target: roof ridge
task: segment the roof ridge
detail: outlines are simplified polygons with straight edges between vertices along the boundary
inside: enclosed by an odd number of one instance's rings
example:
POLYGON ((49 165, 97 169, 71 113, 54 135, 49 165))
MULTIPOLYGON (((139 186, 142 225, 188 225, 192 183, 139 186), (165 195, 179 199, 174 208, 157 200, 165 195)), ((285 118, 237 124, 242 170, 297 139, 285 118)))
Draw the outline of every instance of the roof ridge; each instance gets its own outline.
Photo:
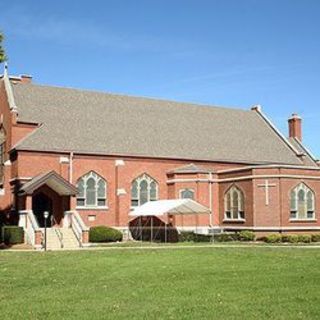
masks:
POLYGON ((124 93, 118 93, 103 91, 92 89, 87 89, 71 87, 67 87, 55 85, 39 84, 31 83, 25 84, 17 83, 13 83, 13 87, 19 86, 28 87, 26 86, 32 87, 36 87, 54 89, 68 90, 86 93, 88 93, 118 97, 123 97, 128 98, 149 100, 154 101, 166 102, 171 103, 194 107, 208 108, 212 109, 213 108, 228 111, 232 111, 244 113, 251 113, 251 109, 245 109, 241 107, 216 105, 197 102, 192 102, 182 101, 157 97, 137 95, 132 95, 124 93))
POLYGON ((296 157, 302 162, 300 158, 299 157, 300 153, 288 140, 279 130, 272 122, 262 111, 261 109, 254 109, 255 113, 260 116, 260 118, 264 120, 264 121, 280 139, 291 151, 295 153, 296 157))

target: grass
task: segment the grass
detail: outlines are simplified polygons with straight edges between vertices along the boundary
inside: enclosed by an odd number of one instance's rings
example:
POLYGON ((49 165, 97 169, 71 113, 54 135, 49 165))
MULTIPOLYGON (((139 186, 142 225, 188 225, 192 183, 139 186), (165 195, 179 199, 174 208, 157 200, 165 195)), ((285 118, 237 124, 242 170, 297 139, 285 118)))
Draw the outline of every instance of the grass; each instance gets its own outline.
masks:
POLYGON ((121 250, 58 252, 41 253, 37 252, 0 252, 0 313, 2 319, 198 319, 318 319, 320 314, 320 251, 316 248, 296 248, 243 247, 235 248, 225 246, 189 249, 153 250, 121 250))
POLYGON ((237 247, 242 246, 247 247, 251 247, 262 246, 271 247, 269 246, 277 247, 281 246, 286 247, 302 247, 306 246, 308 247, 313 246, 320 247, 320 242, 300 243, 268 243, 260 241, 249 242, 241 241, 219 242, 199 242, 187 241, 181 242, 171 243, 140 241, 125 241, 123 242, 119 242, 99 243, 91 244, 91 247, 100 248, 106 248, 113 247, 117 248, 121 247, 138 248, 146 247, 151 248, 155 248, 162 247, 160 248, 177 247, 192 247, 196 246, 203 247, 222 247, 220 246, 237 247))

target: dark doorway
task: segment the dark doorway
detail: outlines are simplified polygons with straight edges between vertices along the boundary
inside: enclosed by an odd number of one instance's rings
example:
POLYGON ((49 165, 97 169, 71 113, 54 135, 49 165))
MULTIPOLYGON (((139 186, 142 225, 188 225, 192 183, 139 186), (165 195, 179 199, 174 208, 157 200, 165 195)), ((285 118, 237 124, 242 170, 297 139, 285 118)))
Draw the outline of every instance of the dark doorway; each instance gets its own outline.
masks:
POLYGON ((42 193, 40 193, 34 196, 33 195, 32 204, 32 208, 34 215, 35 215, 38 222, 40 228, 44 228, 44 212, 47 211, 49 212, 49 216, 47 219, 47 227, 51 227, 52 221, 52 213, 53 215, 52 208, 52 201, 49 197, 42 193))

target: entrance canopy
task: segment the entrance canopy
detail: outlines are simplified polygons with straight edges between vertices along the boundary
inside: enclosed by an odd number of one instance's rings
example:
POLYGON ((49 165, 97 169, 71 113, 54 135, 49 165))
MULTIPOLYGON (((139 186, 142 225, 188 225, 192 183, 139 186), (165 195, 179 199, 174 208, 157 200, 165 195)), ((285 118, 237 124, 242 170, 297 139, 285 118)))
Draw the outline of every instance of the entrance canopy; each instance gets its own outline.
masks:
POLYGON ((151 201, 146 203, 139 207, 136 207, 133 211, 128 214, 131 216, 153 216, 172 215, 176 215, 199 214, 209 214, 210 212, 209 208, 206 207, 193 200, 189 199, 174 199, 172 200, 167 200, 151 201))
POLYGON ((23 194, 31 195, 36 190, 42 186, 46 185, 56 192, 58 194, 61 196, 77 195, 77 191, 76 187, 70 183, 54 171, 51 171, 46 173, 36 176, 22 186, 20 190, 20 194, 25 195, 23 194))

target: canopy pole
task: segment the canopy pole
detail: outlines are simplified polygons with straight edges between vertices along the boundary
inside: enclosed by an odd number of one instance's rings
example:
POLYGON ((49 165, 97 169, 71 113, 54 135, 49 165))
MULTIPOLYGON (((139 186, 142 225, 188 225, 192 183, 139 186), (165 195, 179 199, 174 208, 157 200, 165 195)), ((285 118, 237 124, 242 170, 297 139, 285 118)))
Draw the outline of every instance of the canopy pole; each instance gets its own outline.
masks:
POLYGON ((182 213, 181 217, 182 227, 182 231, 184 231, 184 216, 182 213))
POLYGON ((130 239, 130 221, 128 221, 127 228, 128 226, 127 240, 128 242, 130 239))
POLYGON ((153 216, 151 216, 151 242, 153 242, 153 216))
POLYGON ((167 224, 165 221, 165 243, 167 243, 167 224))
POLYGON ((196 238, 198 241, 198 216, 197 215, 195 216, 196 220, 196 238))
POLYGON ((139 220, 140 228, 140 240, 142 243, 142 219, 141 215, 139 220))

